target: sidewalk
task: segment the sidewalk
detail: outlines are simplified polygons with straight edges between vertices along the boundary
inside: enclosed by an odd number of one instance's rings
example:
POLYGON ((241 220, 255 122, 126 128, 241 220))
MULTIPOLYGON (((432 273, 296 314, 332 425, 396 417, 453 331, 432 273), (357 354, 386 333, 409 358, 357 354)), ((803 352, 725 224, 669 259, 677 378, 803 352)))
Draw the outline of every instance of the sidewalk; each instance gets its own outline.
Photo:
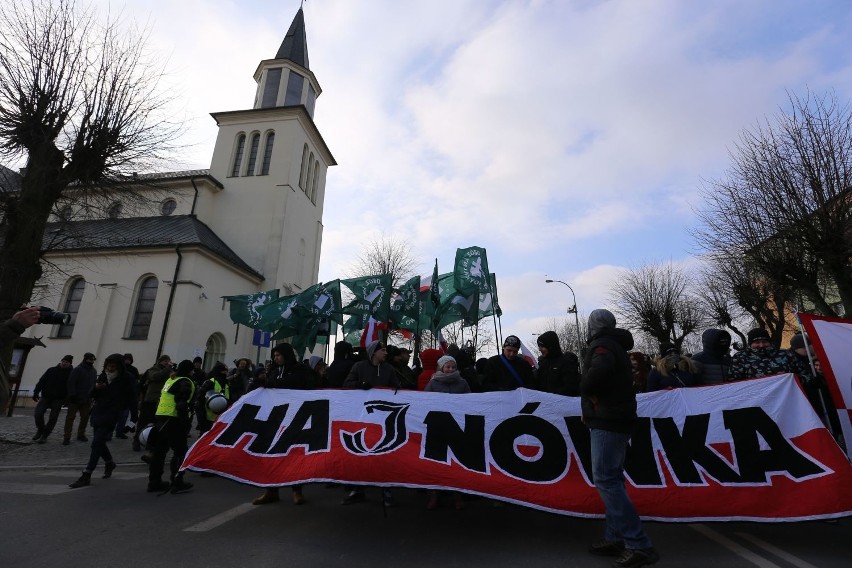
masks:
MULTIPOLYGON (((36 431, 32 408, 16 408, 14 417, 0 416, 0 470, 18 469, 83 468, 88 460, 90 452, 90 442, 81 442, 72 437, 70 446, 62 446, 63 431, 66 409, 62 409, 56 426, 45 444, 38 444, 31 440, 36 431)), ((147 467, 141 460, 141 452, 133 452, 130 438, 125 440, 114 438, 108 445, 118 465, 147 467)), ((87 429, 87 435, 91 441, 92 429, 90 425, 87 429)), ((75 435, 77 425, 75 420, 75 435)))

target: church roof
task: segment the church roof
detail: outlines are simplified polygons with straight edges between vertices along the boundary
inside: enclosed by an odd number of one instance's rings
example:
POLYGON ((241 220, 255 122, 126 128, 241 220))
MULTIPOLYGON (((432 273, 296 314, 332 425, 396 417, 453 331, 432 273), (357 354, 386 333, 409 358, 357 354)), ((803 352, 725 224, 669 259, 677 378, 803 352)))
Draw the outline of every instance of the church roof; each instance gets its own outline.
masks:
POLYGON ((191 245, 203 247, 233 266, 262 280, 265 278, 245 262, 211 229, 193 215, 177 215, 137 218, 104 219, 48 223, 43 240, 42 250, 59 251, 101 251, 159 247, 173 249, 178 245, 191 245))
POLYGON ((306 69, 309 69, 307 45, 304 17, 302 8, 300 8, 293 20, 287 33, 276 54, 275 59, 286 59, 294 62, 306 69))
POLYGON ((16 192, 20 191, 21 185, 21 176, 19 173, 4 166, 0 165, 0 192, 16 192))

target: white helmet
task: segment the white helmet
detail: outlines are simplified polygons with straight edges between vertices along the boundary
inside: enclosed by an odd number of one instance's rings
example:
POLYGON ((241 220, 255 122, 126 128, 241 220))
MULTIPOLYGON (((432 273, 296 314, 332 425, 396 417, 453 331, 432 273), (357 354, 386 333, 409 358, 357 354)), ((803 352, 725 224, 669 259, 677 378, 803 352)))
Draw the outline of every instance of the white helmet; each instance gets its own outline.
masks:
POLYGON ((210 390, 206 396, 206 407, 213 413, 217 415, 221 414, 227 408, 228 404, 227 400, 222 393, 210 390))
POLYGON ((139 439, 140 445, 145 446, 147 443, 149 437, 152 430, 153 426, 149 425, 141 431, 139 435, 139 439))

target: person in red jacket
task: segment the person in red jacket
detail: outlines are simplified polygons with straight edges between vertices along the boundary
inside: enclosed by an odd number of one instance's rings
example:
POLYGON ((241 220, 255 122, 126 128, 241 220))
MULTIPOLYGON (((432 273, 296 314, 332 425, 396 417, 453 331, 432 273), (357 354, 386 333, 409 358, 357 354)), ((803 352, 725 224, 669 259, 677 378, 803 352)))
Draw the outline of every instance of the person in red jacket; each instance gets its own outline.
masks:
POLYGON ((437 370, 437 361, 442 355, 442 351, 435 349, 426 349, 420 353, 420 357, 422 365, 422 371, 418 377, 417 384, 417 390, 423 391, 430 380, 437 370))

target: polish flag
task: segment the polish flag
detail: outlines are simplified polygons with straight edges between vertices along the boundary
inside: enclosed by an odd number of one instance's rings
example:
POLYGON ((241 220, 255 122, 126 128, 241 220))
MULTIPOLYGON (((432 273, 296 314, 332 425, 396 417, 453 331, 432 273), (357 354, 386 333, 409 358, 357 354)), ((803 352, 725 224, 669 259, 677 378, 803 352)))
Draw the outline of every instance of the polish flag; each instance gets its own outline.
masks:
POLYGON ((523 358, 534 368, 538 369, 538 362, 531 352, 521 339, 520 346, 520 353, 523 358))
POLYGON ((380 331, 389 329, 386 322, 380 322, 371 317, 370 317, 360 339, 360 346, 365 347, 374 341, 380 340, 380 331))
POLYGON ((438 332, 438 337, 439 349, 443 354, 447 354, 449 345, 442 333, 440 329, 438 332))

